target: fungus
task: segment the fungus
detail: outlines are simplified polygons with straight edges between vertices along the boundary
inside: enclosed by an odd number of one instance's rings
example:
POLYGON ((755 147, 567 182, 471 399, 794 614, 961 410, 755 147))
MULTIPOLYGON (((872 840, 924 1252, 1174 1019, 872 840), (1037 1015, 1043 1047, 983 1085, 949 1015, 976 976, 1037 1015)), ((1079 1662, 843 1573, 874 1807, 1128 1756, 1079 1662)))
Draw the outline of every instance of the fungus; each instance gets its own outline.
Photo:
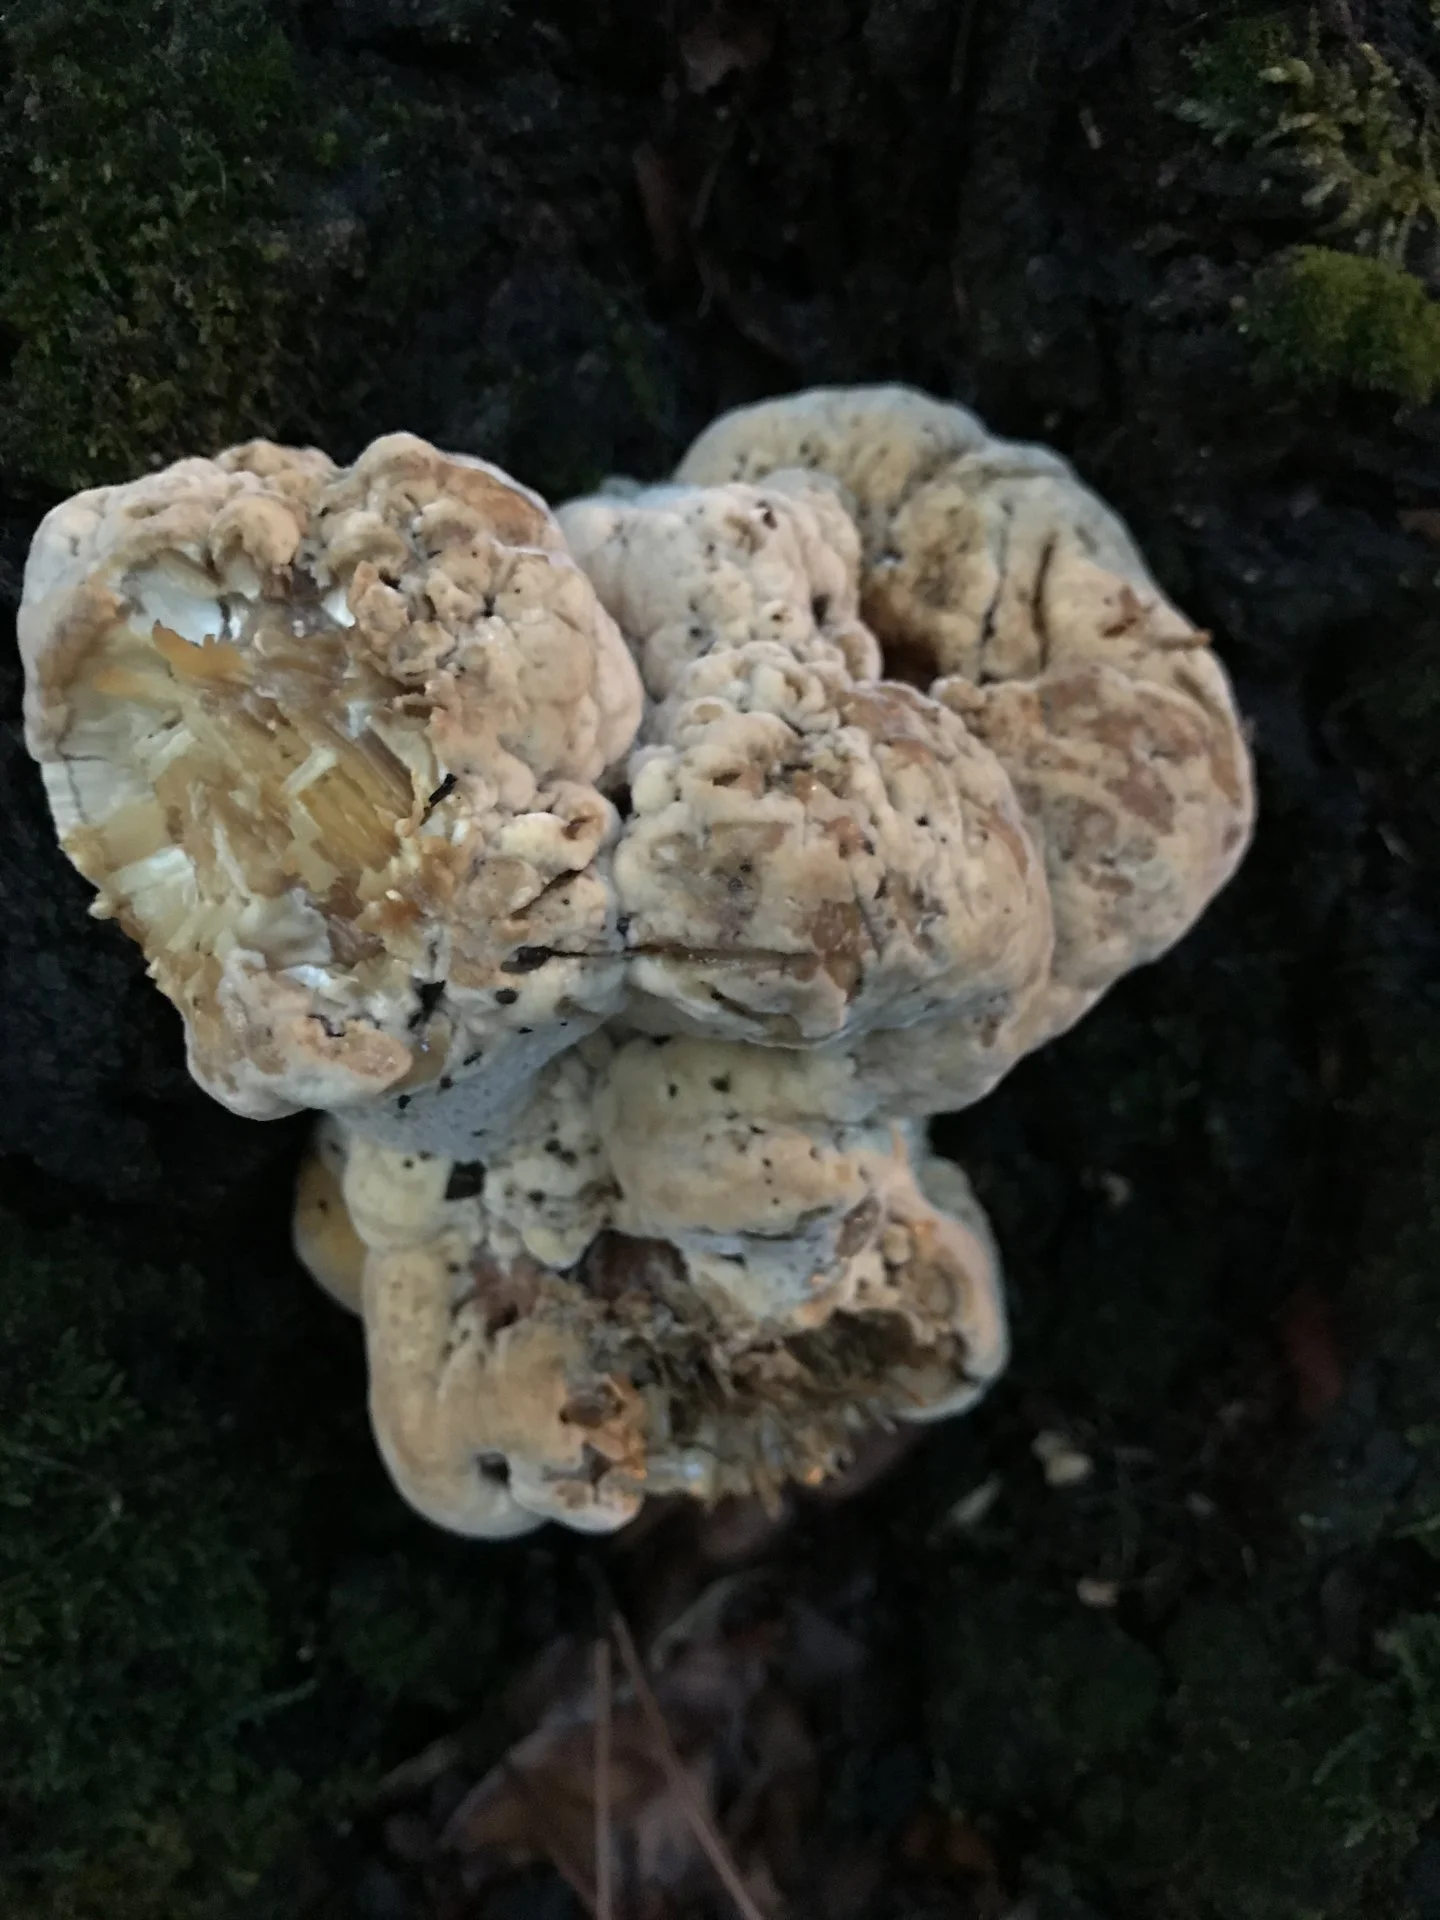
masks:
POLYGON ((325 1116, 315 1130, 297 1180, 292 1219, 292 1240, 299 1260, 333 1300, 355 1314, 362 1312, 364 1267, 367 1251, 345 1202, 343 1180, 349 1151, 342 1126, 331 1116, 325 1116))
POLYGON ((629 767, 631 811, 613 869, 630 953, 626 1016, 644 1029, 791 1046, 836 1045, 937 1014, 982 1010, 988 1022, 1016 1019, 1048 978, 1053 934, 1043 867, 1001 762, 946 705, 911 687, 881 680, 879 647, 857 616, 860 548, 833 490, 792 475, 790 485, 665 488, 561 509, 566 538, 633 648, 652 701, 629 767))
MULTIPOLYGON (((1175 944, 1236 870, 1248 843, 1255 811, 1250 765, 1228 681, 1208 642, 1159 592, 1123 523, 1048 449, 993 439, 973 415, 906 388, 816 390, 733 412, 707 428, 680 464, 680 480, 706 486, 813 470, 835 483, 860 532, 860 609, 878 637, 888 674, 925 686, 1003 765, 1045 866, 1056 937, 1050 990, 1014 1031, 1023 1051, 1071 1025, 1120 976, 1175 944)), ((926 1049, 899 1042, 923 1071, 926 1049)), ((952 1088, 957 1102, 968 1096, 962 1077, 952 1088)))
POLYGON ((387 1467, 412 1506, 456 1532, 501 1537, 553 1519, 586 1531, 608 1531, 634 1516, 647 1493, 778 1495, 789 1478, 815 1483, 839 1468, 868 1424, 939 1418, 975 1400, 1005 1364, 1006 1338, 994 1244, 959 1172, 917 1155, 905 1126, 836 1124, 805 1112, 828 1101, 823 1074, 788 1053, 727 1043, 679 1041, 659 1078, 651 1040, 639 1037, 613 1051, 601 1036, 547 1067, 507 1149, 486 1166, 481 1190, 454 1199, 453 1166, 350 1135, 342 1189, 365 1245, 363 1291, 372 1423, 387 1467), (558 1121, 574 1143, 574 1164, 546 1149, 558 1121), (517 1225, 513 1194, 532 1179, 525 1220, 517 1225), (670 1116, 672 1075, 682 1087, 679 1121, 670 1116), (726 1069, 740 1098, 715 1090, 726 1069), (945 1212, 925 1192, 937 1177, 945 1212))
POLYGON ((924 1151, 923 1120, 981 1097, 1014 1063, 1182 934, 1242 857, 1254 811, 1248 760, 1223 669, 1152 582, 1125 529, 1053 453, 993 440, 971 415, 898 388, 809 394, 728 415, 700 438, 668 486, 616 486, 556 514, 498 470, 392 435, 341 471, 321 455, 256 444, 65 503, 39 530, 21 607, 29 734, 64 845, 183 1013, 195 1078, 239 1112, 323 1111, 294 1208, 296 1251, 325 1288, 364 1317, 376 1443, 405 1498, 446 1528, 501 1538, 551 1520, 594 1532, 622 1526, 650 1493, 779 1495, 842 1469, 866 1428, 957 1413, 999 1374, 1008 1351, 998 1256, 962 1173, 924 1151))
POLYGON ((115 917, 145 948, 153 978, 182 1012, 194 1078, 238 1113, 264 1118, 301 1108, 366 1109, 368 1128, 423 1146, 450 1138, 461 1112, 472 1132, 497 1125, 542 1061, 606 1017, 619 998, 622 970, 608 867, 618 817, 595 783, 628 750, 641 707, 638 679, 625 646, 539 500, 495 469, 394 434, 339 471, 323 455, 256 443, 69 500, 45 518, 31 552, 18 628, 27 674, 26 725, 66 853, 99 890, 94 912, 115 917))

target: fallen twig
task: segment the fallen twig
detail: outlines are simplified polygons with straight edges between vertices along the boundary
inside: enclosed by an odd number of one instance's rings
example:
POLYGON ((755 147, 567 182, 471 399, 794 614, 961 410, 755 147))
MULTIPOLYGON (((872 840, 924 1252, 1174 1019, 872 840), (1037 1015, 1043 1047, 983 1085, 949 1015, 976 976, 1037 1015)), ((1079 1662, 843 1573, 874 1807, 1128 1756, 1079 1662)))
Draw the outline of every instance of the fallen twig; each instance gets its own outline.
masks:
POLYGON ((622 1615, 617 1610, 611 1614, 611 1627, 621 1658, 655 1744, 657 1758, 695 1836, 745 1920, 767 1920, 744 1886, 723 1840, 716 1831, 696 1793, 692 1779, 676 1749, 661 1710, 646 1675, 630 1630, 622 1615))

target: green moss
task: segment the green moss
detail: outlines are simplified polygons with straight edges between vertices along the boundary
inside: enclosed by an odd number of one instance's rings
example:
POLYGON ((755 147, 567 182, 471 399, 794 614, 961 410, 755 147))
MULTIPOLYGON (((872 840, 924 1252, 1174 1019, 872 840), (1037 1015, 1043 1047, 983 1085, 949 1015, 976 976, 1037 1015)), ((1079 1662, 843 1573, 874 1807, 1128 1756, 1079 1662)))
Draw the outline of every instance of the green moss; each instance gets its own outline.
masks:
POLYGON ((124 1832, 108 1836, 42 1876, 0 1882, 6 1901, 7 1920, 220 1920, 261 1883, 261 1870, 293 1844, 300 1830, 293 1783, 277 1777, 268 1793, 260 1788, 217 1807, 213 1819, 201 1821, 193 1808, 170 1810, 132 1821, 124 1832))
POLYGON ((243 1732, 287 1699, 284 1653, 266 1589, 255 1570, 273 1548, 284 1500, 246 1500, 224 1465, 202 1392, 206 1368, 200 1283, 193 1274, 152 1274, 104 1256, 75 1234, 41 1247, 6 1220, 0 1247, 0 1791, 6 1809, 5 1910, 22 1910, 27 1888, 59 1880, 72 1890, 57 1911, 182 1912, 185 1880, 203 1840, 209 1876, 233 1880, 251 1869, 248 1847, 272 1826, 289 1796, 284 1776, 265 1775, 243 1754, 243 1732), (119 1879, 131 1892, 110 1909, 83 1889, 119 1879), (145 1384, 158 1362, 166 1384, 159 1398, 145 1384))
POLYGON ((299 110, 300 88, 292 50, 263 0, 146 0, 120 9, 103 0, 24 0, 4 14, 4 40, 14 75, 4 102, 9 133, 0 142, 0 187, 7 212, 0 236, 0 319, 17 344, 0 402, 5 464, 49 487, 68 488, 125 477, 150 463, 275 428, 306 349, 304 310, 307 271, 287 222, 280 181, 284 167, 312 154, 319 135, 299 110))
MULTIPOLYGON (((532 246, 534 199, 593 199, 607 139, 610 170, 628 165, 626 148, 588 94, 512 85, 476 123, 473 91, 447 75, 306 52, 281 0, 21 0, 0 12, 0 46, 12 70, 0 123, 0 335, 13 352, 0 388, 0 456, 13 481, 62 491, 126 478, 171 459, 258 435, 317 442, 344 458, 371 434, 400 425, 519 465, 542 488, 572 492, 610 470, 663 466, 676 439, 665 354, 635 290, 603 288, 570 244, 532 246)), ((526 18, 500 5, 426 13, 424 33, 480 50, 508 33, 513 63, 533 41, 526 18)))
POLYGON ((1191 92, 1176 104, 1180 117, 1203 129, 1217 141, 1252 140, 1270 127, 1275 105, 1274 89, 1264 76, 1295 49, 1295 32, 1292 19, 1279 11, 1244 15, 1227 22, 1211 39, 1185 51, 1191 74, 1191 92))
POLYGON ((1305 385, 1334 380, 1424 403, 1440 389, 1440 307, 1417 278, 1392 264, 1311 245, 1270 264, 1257 278, 1245 325, 1273 368, 1305 385))
POLYGON ((939 1679, 940 1768, 946 1798, 962 1809, 1041 1819, 1070 1804, 1134 1745, 1143 1745, 1159 1703, 1159 1670, 1154 1657, 1104 1615, 1075 1606, 1050 1604, 1018 1579, 983 1583, 962 1581, 954 1594, 963 1628, 946 1641, 939 1679))
POLYGON ((966 1815, 1023 1835, 1036 1881, 1077 1888, 1103 1906, 1140 1896, 1157 1920, 1353 1920, 1360 1914, 1400 1914, 1395 1898, 1409 1857, 1440 1802, 1440 1614, 1406 1616, 1378 1638, 1371 1673, 1335 1668, 1308 1677, 1265 1616, 1276 1595, 1250 1595, 1242 1605, 1201 1597, 1183 1606, 1157 1649, 1065 1596, 1047 1597, 1031 1586, 962 1580, 947 1601, 963 1611, 964 1630, 944 1635, 947 1657, 936 1671, 937 1743, 942 1793, 966 1815))
POLYGON ((1178 104, 1178 113, 1222 143, 1246 147, 1268 172, 1291 165, 1303 179, 1303 207, 1366 253, 1403 265, 1413 237, 1440 224, 1440 187, 1435 140, 1440 114, 1440 88, 1426 59, 1389 60, 1373 44, 1322 30, 1319 14, 1291 11, 1236 17, 1188 56, 1193 77, 1191 94, 1178 104))
POLYGON ((454 1715, 474 1693, 477 1677, 487 1670, 495 1655, 498 1627, 493 1598, 450 1572, 417 1564, 412 1555, 396 1553, 347 1566, 330 1589, 329 1651, 377 1701, 387 1706, 401 1701, 454 1715))
POLYGON ((1262 78, 1277 91, 1279 110, 1264 145, 1291 144, 1314 177, 1305 199, 1307 207, 1331 215, 1338 230, 1353 232, 1360 247, 1396 261, 1403 261, 1411 236, 1422 223, 1430 229, 1440 220, 1440 179, 1436 175, 1434 137, 1439 92, 1427 75, 1412 87, 1368 44, 1326 58, 1314 33, 1305 55, 1296 53, 1268 68, 1262 78))
MULTIPOLYGON (((306 1824, 343 1816, 378 1769, 409 1751, 408 1732, 392 1747, 391 1723, 444 1714, 473 1719, 490 1690, 508 1592, 497 1567, 407 1520, 376 1462, 365 1422, 296 1417, 285 1371, 299 1329, 280 1305, 299 1273, 276 1275, 274 1299, 250 1306, 246 1369, 238 1379, 214 1337, 219 1304, 197 1273, 141 1269, 78 1232, 35 1234, 0 1212, 0 1910, 8 1920, 209 1920, 266 1877, 306 1824), (257 1375, 290 1412, 266 1406, 259 1434, 236 1423, 257 1375), (314 1539, 324 1527, 338 1530, 328 1549, 314 1539)), ((328 1350, 337 1326, 323 1315, 314 1332, 328 1350)), ((277 1895, 266 1916, 289 1911, 277 1895)))

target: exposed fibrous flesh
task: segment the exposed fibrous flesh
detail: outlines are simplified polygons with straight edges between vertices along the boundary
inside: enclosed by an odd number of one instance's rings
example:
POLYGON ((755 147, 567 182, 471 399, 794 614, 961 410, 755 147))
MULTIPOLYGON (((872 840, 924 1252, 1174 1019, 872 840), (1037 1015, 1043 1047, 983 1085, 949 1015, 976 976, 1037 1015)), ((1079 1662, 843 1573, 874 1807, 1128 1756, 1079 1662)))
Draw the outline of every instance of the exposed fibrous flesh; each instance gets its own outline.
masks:
POLYGON ((843 1126, 801 1111, 826 1097, 792 1067, 785 1116, 743 1105, 747 1078, 787 1070, 785 1057, 735 1044, 676 1042, 659 1083, 650 1071, 657 1044, 640 1038, 613 1054, 597 1040, 548 1068, 509 1148, 481 1170, 352 1138, 342 1182, 349 1213, 364 1243, 363 1290, 375 1431, 392 1474, 418 1509, 460 1532, 509 1533, 550 1518, 597 1530, 623 1523, 649 1492, 777 1494, 787 1479, 819 1480, 847 1457, 861 1428, 876 1421, 935 1418, 975 1399, 1004 1364, 1005 1334, 994 1254, 982 1221, 951 1184, 944 1213, 922 1191, 902 1127, 843 1126), (654 1133, 657 1101, 669 1108, 680 1105, 665 1148, 654 1133), (518 1184, 531 1182, 519 1214, 513 1199, 518 1184))
POLYGON ((418 1509, 463 1532, 504 1536, 553 1518, 590 1530, 622 1525, 647 1492, 762 1493, 832 1472, 866 1423, 938 1417, 970 1403, 1003 1366, 1006 1340, 996 1253, 961 1175, 917 1150, 915 1122, 982 1097, 1008 1069, 1183 934, 1241 859, 1254 815, 1249 763, 1225 674, 1200 634, 1158 593, 1122 524, 1047 450, 994 441, 971 415, 899 388, 809 393, 726 416, 699 439, 673 485, 573 502, 558 514, 495 469, 392 435, 341 471, 323 455, 257 443, 65 503, 36 536, 21 614, 29 736, 65 846, 184 1015, 195 1077, 241 1113, 327 1112, 296 1197, 295 1244, 317 1280, 365 1316, 375 1434, 397 1483, 418 1509))
POLYGON ((37 540, 21 622, 30 680, 27 720, 66 849, 99 890, 98 903, 144 945, 156 980, 183 1011, 196 1078, 237 1110, 262 1116, 306 1105, 340 1109, 393 1094, 392 1114, 444 1080, 470 1087, 466 1116, 483 1130, 549 1054, 605 1016, 619 999, 619 939, 605 866, 617 819, 594 783, 629 744, 639 715, 639 682, 624 646, 541 503, 496 472, 395 435, 343 472, 319 456, 258 445, 69 502, 50 517, 37 540))

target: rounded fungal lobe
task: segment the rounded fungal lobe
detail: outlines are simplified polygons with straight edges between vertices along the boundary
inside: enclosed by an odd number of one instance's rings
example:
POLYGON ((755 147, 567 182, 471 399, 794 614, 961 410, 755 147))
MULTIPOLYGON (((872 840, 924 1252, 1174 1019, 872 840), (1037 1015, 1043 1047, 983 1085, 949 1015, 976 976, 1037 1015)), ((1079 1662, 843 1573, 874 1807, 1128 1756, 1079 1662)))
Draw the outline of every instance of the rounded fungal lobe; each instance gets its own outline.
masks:
POLYGON ((973 415, 906 388, 818 390, 730 413, 709 427, 681 462, 679 480, 709 487, 808 470, 830 478, 854 516, 862 544, 859 607, 880 641, 887 674, 926 688, 996 755, 1011 779, 1028 827, 1043 850, 1055 928, 1054 970, 1046 1007, 1027 1018, 1024 1044, 1035 1045, 1067 1025, 1127 969, 1156 957, 1184 933, 1240 863, 1253 827, 1254 797, 1249 759, 1226 676, 1202 634, 1160 595, 1123 523, 1048 449, 996 440, 973 415))
POLYGON ((363 1298, 376 1441, 402 1493, 426 1516, 460 1533, 499 1538, 551 1519, 592 1532, 624 1525, 649 1492, 777 1494, 787 1479, 818 1481, 846 1460, 860 1431, 876 1422, 937 1418, 973 1402, 1005 1364, 1006 1338, 997 1259, 982 1217, 953 1169, 943 1212, 924 1190, 934 1169, 915 1165, 906 1128, 835 1120, 850 1097, 835 1063, 729 1043, 637 1039, 615 1051, 599 1036, 545 1070, 506 1150, 483 1167, 405 1152, 349 1134, 341 1186, 351 1222, 364 1245, 363 1298))
POLYGON ((46 519, 31 550, 20 617, 28 741, 43 770, 63 848, 99 890, 95 911, 116 916, 145 949, 153 977, 184 1015, 194 1077, 234 1110, 262 1118, 299 1107, 366 1108, 373 1126, 419 1142, 498 1127, 543 1059, 601 1021, 619 998, 621 965, 609 860, 618 820, 596 782, 628 749, 640 716, 640 684, 624 644, 540 501, 497 470, 395 434, 340 471, 324 455, 257 443, 69 500, 46 519))
POLYGON ((946 707, 911 687, 878 680, 880 652, 857 613, 858 540, 832 489, 799 478, 791 485, 669 488, 571 504, 560 517, 571 546, 634 650, 652 702, 628 768, 631 811, 613 868, 630 958, 627 1017, 650 1031, 748 1039, 782 1047, 832 1044, 957 1007, 1017 1010, 1048 973, 1052 933, 1042 865, 1000 762, 946 707))
POLYGON ((316 1129, 298 1175, 292 1214, 292 1237, 296 1256, 331 1298, 352 1312, 362 1312, 363 1274, 367 1249, 355 1227, 344 1197, 343 1183, 349 1147, 342 1125, 332 1116, 323 1117, 316 1129))

